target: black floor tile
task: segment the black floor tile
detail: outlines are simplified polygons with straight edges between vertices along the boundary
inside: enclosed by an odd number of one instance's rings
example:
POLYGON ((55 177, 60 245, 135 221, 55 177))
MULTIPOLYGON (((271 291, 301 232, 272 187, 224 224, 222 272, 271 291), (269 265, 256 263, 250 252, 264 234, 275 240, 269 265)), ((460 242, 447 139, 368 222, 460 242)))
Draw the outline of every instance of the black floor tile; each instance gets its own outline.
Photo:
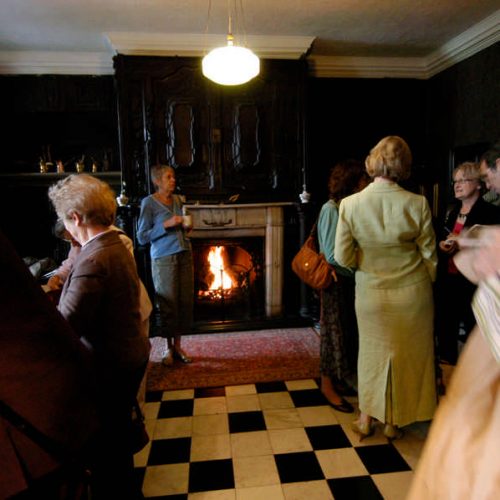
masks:
POLYGON ((304 481, 320 480, 325 478, 316 456, 314 452, 302 452, 298 453, 287 453, 274 455, 281 483, 299 482, 304 481))
POLYGON ((147 497, 147 500, 188 500, 188 494, 177 494, 175 495, 166 495, 150 497, 147 497))
POLYGON ((199 388, 195 389, 194 393, 194 397, 197 398, 215 397, 220 396, 225 396, 225 387, 212 387, 208 388, 199 388))
POLYGON ((304 390, 290 391, 290 396, 296 407, 317 406, 327 405, 328 403, 325 397, 319 389, 308 389, 304 390))
MULTIPOLYGON (((197 462, 190 463, 191 437, 178 438, 152 440, 147 467, 137 467, 134 472, 138 482, 144 481, 145 471, 148 466, 179 463, 189 463, 189 493, 204 492, 235 488, 232 459, 197 462)), ((353 446, 368 472, 366 476, 337 478, 327 480, 330 489, 335 500, 379 500, 383 498, 370 474, 377 474, 412 470, 391 443, 381 445, 353 446)), ((325 480, 323 472, 315 454, 315 450, 332 450, 352 447, 340 424, 305 427, 308 438, 314 451, 306 452, 277 454, 274 456, 281 483, 288 483, 321 480, 325 480)), ((192 416, 195 398, 226 396, 226 386, 194 389, 194 398, 162 401, 163 391, 149 391, 145 399, 149 402, 160 402, 158 419, 186 416, 192 416)), ((308 389, 288 390, 284 382, 255 383, 257 393, 288 392, 296 408, 327 405, 327 401, 319 389, 308 389)), ((227 413, 230 433, 247 432, 266 430, 264 411, 248 411, 227 413)), ((188 494, 153 496, 150 500, 188 500, 188 494)))
POLYGON ((336 500, 383 500, 383 498, 370 476, 361 476, 355 477, 332 479, 327 480, 327 482, 333 495, 336 500))
POLYGON ((340 425, 325 425, 327 426, 307 427, 305 429, 306 433, 313 448, 315 450, 334 449, 350 447, 352 446, 340 425))
POLYGON ((274 382, 263 382, 257 383, 255 384, 257 392, 257 393, 261 393, 278 392, 287 391, 287 388, 285 382, 281 381, 278 381, 274 382))
POLYGON ((161 401, 162 395, 163 395, 163 391, 147 391, 145 397, 145 402, 149 403, 152 402, 156 402, 161 401))
POLYGON ((174 417, 191 416, 193 415, 194 401, 193 399, 185 399, 183 400, 170 400, 161 402, 159 411, 158 415, 158 419, 174 417))
POLYGON ((163 439, 152 441, 148 461, 148 465, 157 465, 179 463, 185 463, 190 461, 191 438, 189 436, 185 438, 163 439))
POLYGON ((232 489, 235 487, 232 461, 231 459, 226 459, 222 460, 215 460, 190 463, 189 478, 189 493, 205 491, 227 489, 232 489))
POLYGON ((412 470, 396 449, 395 447, 390 444, 385 445, 376 445, 360 447, 355 447, 355 449, 366 468, 370 474, 388 473, 412 470))
POLYGON ((143 487, 141 485, 143 484, 146 468, 147 467, 135 467, 134 470, 134 480, 139 487, 143 487))
POLYGON ((253 411, 249 412, 244 412, 228 413, 229 429, 230 433, 247 432, 255 431, 266 430, 266 426, 265 421, 263 415, 261 411, 253 411))

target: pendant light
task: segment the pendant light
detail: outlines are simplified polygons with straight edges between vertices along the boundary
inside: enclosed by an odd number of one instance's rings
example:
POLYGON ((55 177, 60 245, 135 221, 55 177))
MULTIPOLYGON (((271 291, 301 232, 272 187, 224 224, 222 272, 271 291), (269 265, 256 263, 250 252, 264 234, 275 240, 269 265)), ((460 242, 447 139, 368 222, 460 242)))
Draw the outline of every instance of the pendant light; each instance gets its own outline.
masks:
MULTIPOLYGON (((260 70, 260 63, 259 59, 250 49, 234 44, 234 37, 232 33, 232 19, 228 0, 228 26, 227 45, 213 49, 202 59, 202 71, 204 76, 218 84, 225 85, 238 85, 246 83, 259 74, 260 70)), ((241 16, 243 16, 243 9, 241 4, 241 16)), ((209 1, 209 16, 210 14, 210 0, 209 1)))

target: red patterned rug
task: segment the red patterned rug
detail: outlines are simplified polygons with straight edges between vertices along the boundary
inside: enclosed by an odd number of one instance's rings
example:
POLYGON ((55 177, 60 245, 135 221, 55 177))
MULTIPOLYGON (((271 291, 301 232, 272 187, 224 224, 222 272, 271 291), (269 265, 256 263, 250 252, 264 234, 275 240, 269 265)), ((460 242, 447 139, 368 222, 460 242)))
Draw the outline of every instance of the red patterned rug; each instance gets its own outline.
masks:
POLYGON ((202 334, 183 336, 182 347, 193 359, 193 363, 185 365, 177 361, 170 367, 164 367, 161 362, 166 346, 166 340, 159 337, 151 338, 152 348, 147 378, 147 390, 150 391, 220 386, 251 383, 301 379, 319 377, 319 336, 312 327, 235 332, 229 333, 202 334))

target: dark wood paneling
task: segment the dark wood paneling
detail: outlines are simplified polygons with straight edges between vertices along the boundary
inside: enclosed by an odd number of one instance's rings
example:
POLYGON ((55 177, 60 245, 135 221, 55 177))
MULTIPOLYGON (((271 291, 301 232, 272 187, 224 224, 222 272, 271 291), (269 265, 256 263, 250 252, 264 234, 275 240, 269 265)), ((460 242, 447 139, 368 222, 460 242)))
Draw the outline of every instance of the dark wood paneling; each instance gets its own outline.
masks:
POLYGON ((231 195, 240 194, 240 201, 285 201, 295 198, 299 191, 304 154, 303 147, 303 108, 305 65, 304 61, 262 61, 261 74, 249 83, 241 86, 227 87, 214 84, 201 75, 199 59, 117 56, 115 60, 119 105, 122 168, 133 199, 137 201, 151 191, 148 175, 150 166, 158 162, 170 164, 175 167, 180 190, 192 201, 226 201, 231 195))

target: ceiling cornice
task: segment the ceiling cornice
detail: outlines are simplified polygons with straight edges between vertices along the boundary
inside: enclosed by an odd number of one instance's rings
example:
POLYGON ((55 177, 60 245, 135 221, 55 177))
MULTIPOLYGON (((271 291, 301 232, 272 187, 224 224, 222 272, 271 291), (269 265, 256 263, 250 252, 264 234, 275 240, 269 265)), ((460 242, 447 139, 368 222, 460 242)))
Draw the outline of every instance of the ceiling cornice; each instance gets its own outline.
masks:
POLYGON ((423 79, 427 78, 427 70, 424 58, 368 57, 354 57, 340 56, 336 57, 324 56, 312 56, 307 58, 310 76, 321 78, 408 78, 423 79))
POLYGON ((470 28, 445 44, 431 54, 427 59, 426 64, 427 64, 428 78, 463 60, 500 41, 500 9, 493 14, 470 28))
POLYGON ((114 74, 112 54, 107 52, 34 51, 0 51, 0 74, 58 74, 81 75, 110 75, 114 74))
MULTIPOLYGON (((109 32, 105 35, 110 47, 109 52, 86 52, 0 51, 0 74, 72 74, 113 75, 114 71, 112 58, 117 53, 128 55, 186 56, 200 57, 212 48, 224 44, 225 35, 142 33, 109 32)), ((500 9, 490 16, 451 40, 426 57, 389 57, 307 56, 310 76, 317 77, 348 78, 403 78, 426 79, 500 41, 500 9)), ((298 59, 308 51, 315 37, 289 36, 263 36, 247 35, 246 44, 262 58, 273 59, 298 59)))
POLYGON ((315 77, 358 78, 406 78, 427 79, 455 64, 500 41, 500 9, 492 15, 460 34, 426 57, 345 57, 313 56, 307 57, 310 75, 315 77))
MULTIPOLYGON (((185 56, 190 57, 202 57, 213 48, 226 45, 226 35, 222 35, 145 33, 110 32, 105 35, 115 53, 127 55, 185 56)), ((269 36, 247 35, 245 39, 246 43, 239 43, 250 48, 260 57, 266 59, 298 59, 309 50, 315 37, 297 36, 269 36)), ((236 38, 235 45, 239 42, 236 38)))

